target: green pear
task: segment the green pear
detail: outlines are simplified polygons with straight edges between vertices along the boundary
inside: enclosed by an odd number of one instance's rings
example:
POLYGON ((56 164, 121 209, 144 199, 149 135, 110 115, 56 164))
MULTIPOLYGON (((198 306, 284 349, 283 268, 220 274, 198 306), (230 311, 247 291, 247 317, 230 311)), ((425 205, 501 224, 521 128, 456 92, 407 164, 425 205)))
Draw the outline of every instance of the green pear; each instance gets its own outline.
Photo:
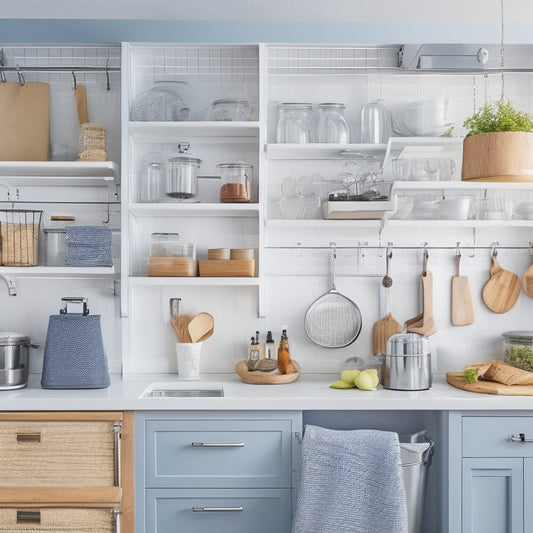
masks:
POLYGON ((355 388, 355 384, 352 382, 351 384, 346 382, 341 379, 334 382, 329 385, 329 387, 337 389, 348 389, 355 388))
POLYGON ((341 380, 347 383, 352 385, 354 382, 355 377, 360 373, 360 370, 356 369, 349 369, 341 371, 341 377, 340 375, 341 380))

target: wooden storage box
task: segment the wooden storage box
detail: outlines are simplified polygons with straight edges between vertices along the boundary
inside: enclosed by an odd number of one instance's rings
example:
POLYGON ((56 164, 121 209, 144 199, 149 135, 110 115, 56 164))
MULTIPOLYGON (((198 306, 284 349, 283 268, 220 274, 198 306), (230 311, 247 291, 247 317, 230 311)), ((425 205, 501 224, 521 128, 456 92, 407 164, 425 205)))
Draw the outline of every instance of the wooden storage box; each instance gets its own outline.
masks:
POLYGON ((187 257, 161 256, 153 256, 149 258, 148 269, 148 275, 150 276, 173 277, 193 277, 197 276, 197 261, 187 257))
POLYGON ((0 532, 12 533, 17 532, 42 532, 105 533, 113 533, 117 530, 115 523, 117 519, 113 508, 75 508, 57 506, 57 508, 36 508, 32 507, 0 508, 0 532))
POLYGON ((21 487, 106 487, 115 485, 114 467, 115 463, 114 436, 113 421, 2 421, 0 425, 0 473, 0 487, 10 488, 21 487))
POLYGON ((255 274, 255 260, 199 260, 199 276, 216 277, 253 277, 255 274))

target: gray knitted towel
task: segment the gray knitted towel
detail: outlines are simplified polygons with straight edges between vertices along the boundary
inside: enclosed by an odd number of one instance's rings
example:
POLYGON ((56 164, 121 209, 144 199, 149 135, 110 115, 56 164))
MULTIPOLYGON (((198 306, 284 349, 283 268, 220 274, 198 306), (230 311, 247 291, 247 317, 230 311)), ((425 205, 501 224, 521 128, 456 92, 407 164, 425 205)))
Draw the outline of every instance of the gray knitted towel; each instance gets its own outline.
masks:
POLYGON ((336 431, 307 424, 302 445, 302 476, 291 533, 408 533, 406 498, 401 468, 400 447, 397 433, 371 430, 336 431))

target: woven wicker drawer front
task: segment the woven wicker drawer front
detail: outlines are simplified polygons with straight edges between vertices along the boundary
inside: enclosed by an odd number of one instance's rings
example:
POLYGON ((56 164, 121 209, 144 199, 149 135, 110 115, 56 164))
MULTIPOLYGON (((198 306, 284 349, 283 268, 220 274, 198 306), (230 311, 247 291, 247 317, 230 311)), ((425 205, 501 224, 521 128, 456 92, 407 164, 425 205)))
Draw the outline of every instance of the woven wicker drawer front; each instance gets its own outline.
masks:
POLYGON ((102 421, 64 422, 52 421, 46 422, 7 421, 0 423, 0 487, 63 487, 114 486, 114 437, 112 421, 102 421))
POLYGON ((93 533, 113 533, 115 518, 112 509, 92 508, 54 508, 36 509, 32 508, 22 509, 5 508, 0 510, 0 532, 24 532, 28 533, 37 532, 59 533, 64 532, 93 533))

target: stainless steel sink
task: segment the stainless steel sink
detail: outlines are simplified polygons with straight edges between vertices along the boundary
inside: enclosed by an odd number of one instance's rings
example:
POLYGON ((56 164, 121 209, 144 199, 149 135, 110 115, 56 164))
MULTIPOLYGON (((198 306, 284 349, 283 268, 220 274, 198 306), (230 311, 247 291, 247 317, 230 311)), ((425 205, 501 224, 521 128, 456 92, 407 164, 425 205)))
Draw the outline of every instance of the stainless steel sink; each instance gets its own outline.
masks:
POLYGON ((187 398, 200 397, 223 397, 223 388, 209 389, 167 389, 159 388, 150 390, 143 395, 145 398, 174 398, 183 397, 187 398))

